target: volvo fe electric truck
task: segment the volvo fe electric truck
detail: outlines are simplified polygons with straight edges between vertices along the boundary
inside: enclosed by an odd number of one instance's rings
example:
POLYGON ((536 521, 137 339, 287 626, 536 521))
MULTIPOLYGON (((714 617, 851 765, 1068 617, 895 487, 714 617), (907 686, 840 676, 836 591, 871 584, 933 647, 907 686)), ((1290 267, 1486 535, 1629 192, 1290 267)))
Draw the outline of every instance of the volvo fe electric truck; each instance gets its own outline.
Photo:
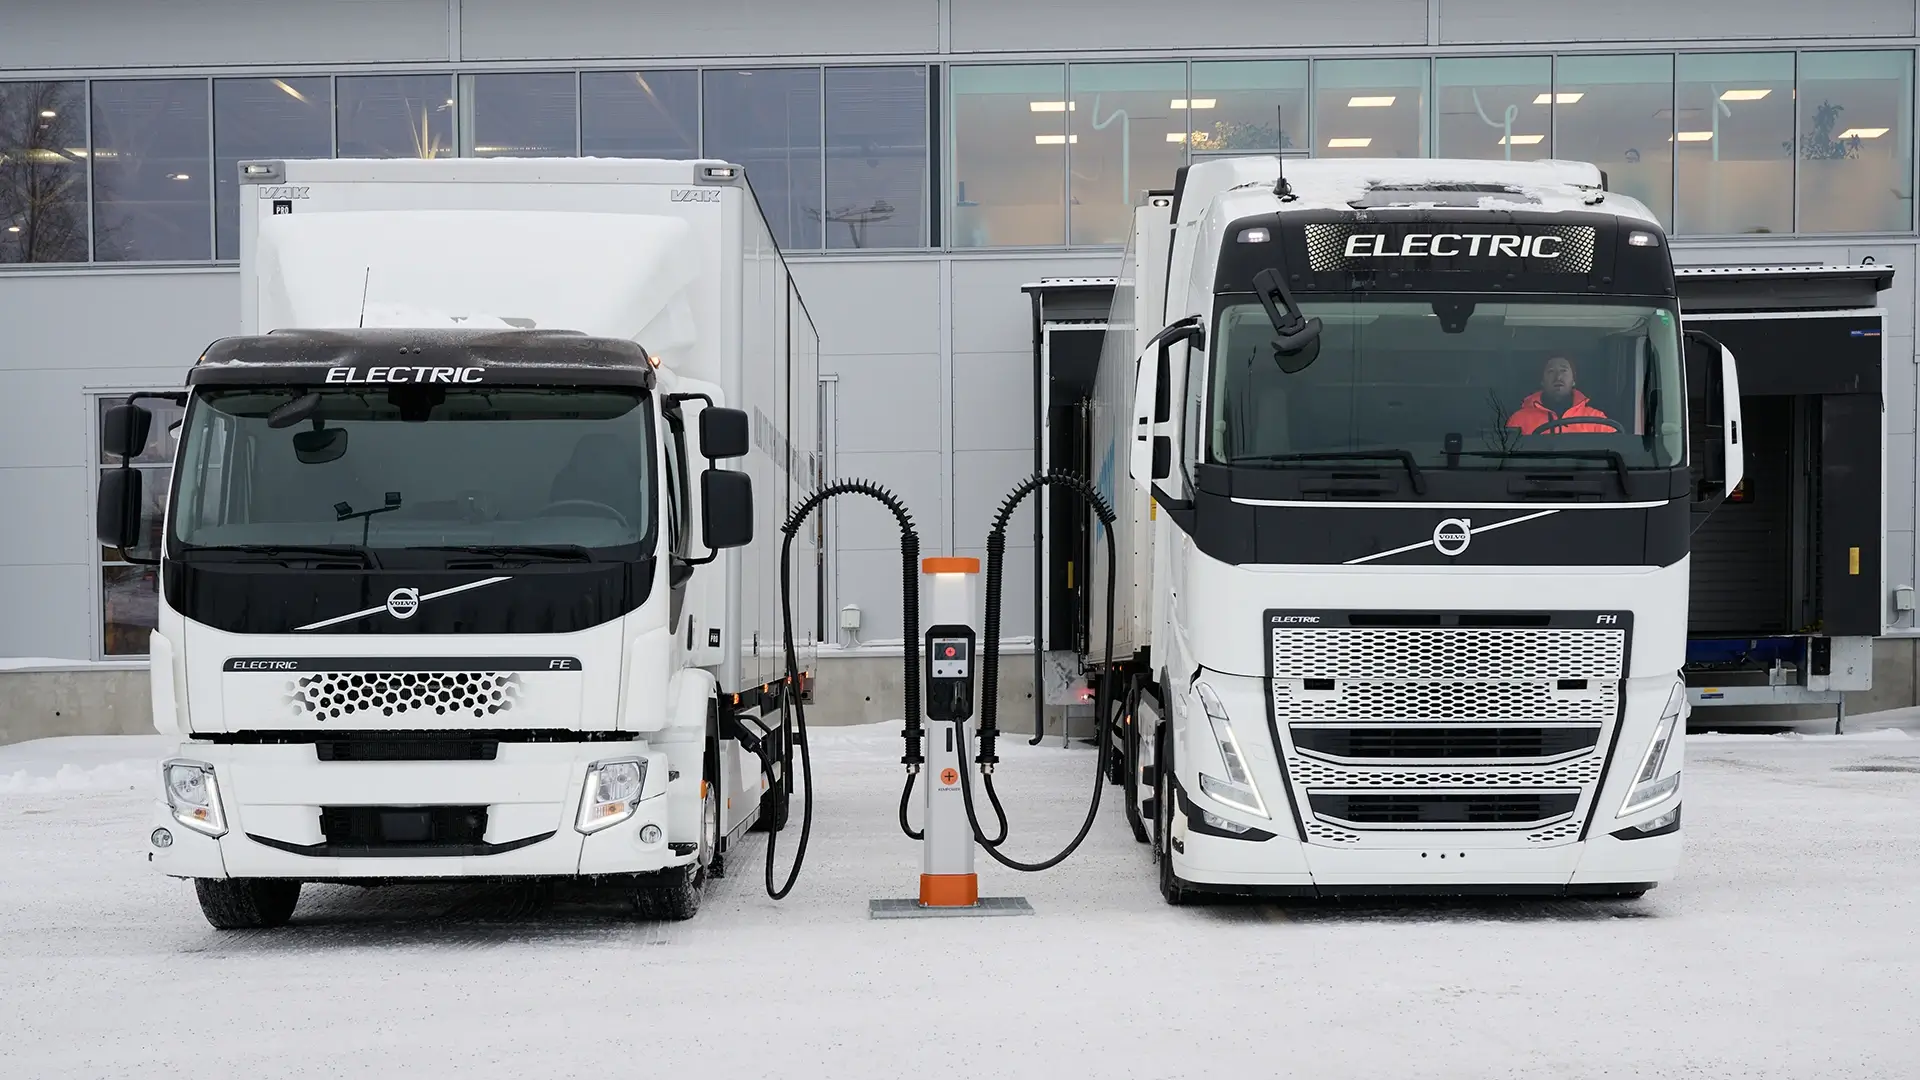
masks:
POLYGON ((302 883, 454 878, 594 878, 631 885, 642 908, 687 918, 730 841, 761 818, 777 828, 787 811, 768 731, 813 664, 813 576, 799 576, 800 668, 789 671, 778 645, 777 524, 817 478, 817 335, 740 167, 713 161, 322 161, 243 164, 239 335, 214 342, 187 372, 183 393, 138 395, 103 420, 104 450, 129 456, 158 439, 177 442, 170 491, 142 492, 138 470, 112 471, 101 485, 101 541, 158 563, 160 617, 150 645, 154 726, 180 743, 163 766, 147 851, 159 873, 193 880, 205 915, 217 927, 277 925, 292 915, 302 883), (152 421, 164 402, 184 412, 172 432, 152 421))
MULTIPOLYGON (((1637 895, 1673 875, 1680 860, 1689 535, 1742 478, 1738 387, 1731 356, 1710 337, 1681 328, 1667 236, 1644 205, 1610 192, 1594 166, 1565 162, 1307 160, 1249 157, 1196 163, 1138 211, 1096 377, 1092 420, 1096 469, 1133 478, 1114 486, 1120 530, 1115 650, 1133 687, 1121 724, 1135 833, 1154 842, 1163 892, 1174 903, 1197 891, 1331 896, 1390 892, 1637 895)), ((1092 578, 1104 575, 1105 543, 1094 541, 1092 578)))

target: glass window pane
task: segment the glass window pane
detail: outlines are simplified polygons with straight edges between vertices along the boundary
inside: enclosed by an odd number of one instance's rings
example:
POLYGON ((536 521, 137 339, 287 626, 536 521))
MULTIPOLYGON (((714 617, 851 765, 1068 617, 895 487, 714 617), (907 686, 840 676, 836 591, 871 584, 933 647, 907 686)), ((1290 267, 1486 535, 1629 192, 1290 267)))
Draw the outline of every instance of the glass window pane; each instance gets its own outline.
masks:
POLYGON ((1801 53, 1798 84, 1800 157, 1798 162, 1799 232, 1886 232, 1911 230, 1913 53, 1900 51, 1801 53))
POLYGON ((237 259, 239 254, 238 163, 243 160, 282 158, 331 158, 333 114, 331 80, 324 77, 298 78, 217 79, 214 83, 215 194, 218 259, 237 259))
POLYGON ((94 247, 96 260, 187 261, 212 257, 208 82, 204 79, 99 81, 92 84, 94 247))
POLYGON ((830 68, 826 70, 827 246, 831 248, 905 248, 925 246, 927 195, 927 71, 925 67, 890 67, 882 68, 830 68))
POLYGON ((1677 157, 1677 234, 1784 233, 1792 230, 1794 56, 1790 53, 1681 55, 1677 62, 1677 157))
POLYGON ((823 248, 822 191, 821 75, 818 68, 779 68, 752 70, 705 71, 705 156, 741 164, 781 248, 792 250, 823 248))
POLYGON ((570 157, 576 155, 577 119, 574 73, 502 73, 463 76, 462 108, 465 119, 460 132, 467 152, 476 157, 570 157))
POLYGON ((149 635, 157 626, 158 593, 156 568, 146 566, 108 565, 102 567, 103 635, 103 653, 108 656, 143 656, 149 653, 149 635))
POLYGON ((453 114, 454 110, 453 82, 448 75, 416 75, 412 76, 354 76, 338 78, 338 156, 345 158, 437 158, 454 156, 453 114))
POLYGON ((1315 155, 1337 157, 1408 158, 1427 156, 1427 92, 1430 62, 1424 59, 1358 60, 1316 62, 1313 73, 1316 102, 1315 155))
POLYGON ((1558 158, 1589 162, 1607 173, 1610 190, 1644 202, 1666 228, 1672 228, 1672 145, 1673 63, 1670 55, 1560 57, 1556 62, 1553 153, 1558 158))
POLYGON ((87 262, 87 145, 85 84, 80 82, 0 82, 0 263, 87 262))
POLYGON ((1437 60, 1435 156, 1451 158, 1514 160, 1534 160, 1549 157, 1551 61, 1547 56, 1522 58, 1448 58, 1437 60))
POLYGON ((1077 245, 1123 245, 1131 234, 1132 211, 1148 188, 1171 189, 1177 169, 1186 163, 1186 142, 1191 132, 1185 63, 1147 63, 1139 64, 1075 64, 1070 67, 1069 146, 1070 183, 1069 200, 1070 243, 1077 245))
POLYGON ((699 77, 697 71, 591 72, 581 74, 582 151, 586 156, 658 158, 685 160, 699 157, 699 77))
POLYGON ((1067 241, 1066 207, 1067 127, 1066 71, 1063 65, 965 66, 950 69, 951 99, 951 240, 954 247, 1061 246, 1067 241))
POLYGON ((1191 78, 1191 150, 1195 159, 1212 152, 1238 153, 1307 148, 1309 144, 1308 87, 1308 61, 1221 61, 1193 63, 1191 78))

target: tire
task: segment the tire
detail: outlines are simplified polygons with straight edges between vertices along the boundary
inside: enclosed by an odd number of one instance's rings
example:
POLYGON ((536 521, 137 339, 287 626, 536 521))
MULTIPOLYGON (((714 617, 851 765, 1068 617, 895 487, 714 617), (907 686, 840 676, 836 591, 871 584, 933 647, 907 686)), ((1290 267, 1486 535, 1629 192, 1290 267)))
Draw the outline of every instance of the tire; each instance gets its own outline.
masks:
POLYGON ((723 876, 724 866, 718 851, 719 827, 719 798, 717 742, 710 736, 703 770, 705 793, 702 803, 699 849, 694 862, 685 866, 670 868, 642 878, 634 887, 631 898, 634 911, 639 917, 681 922, 692 918, 699 912, 708 878, 723 876))
POLYGON ((301 882, 276 879, 194 879, 195 890, 203 914, 211 926, 219 930, 277 928, 285 925, 294 913, 302 887, 301 882))
POLYGON ((1174 872, 1172 860, 1172 816, 1176 798, 1173 788, 1173 764, 1168 742, 1163 734, 1159 741, 1160 752, 1156 754, 1156 808, 1155 833, 1160 889, 1166 903, 1171 906, 1184 906, 1192 902, 1192 897, 1174 872))
POLYGON ((1132 687, 1123 702, 1122 719, 1122 738, 1123 796, 1125 800, 1125 815, 1130 830, 1137 843, 1150 843, 1151 839, 1147 825, 1140 812, 1140 743, 1138 719, 1138 707, 1141 697, 1141 690, 1136 682, 1132 687), (1128 718, 1133 718, 1131 723, 1125 722, 1128 718))

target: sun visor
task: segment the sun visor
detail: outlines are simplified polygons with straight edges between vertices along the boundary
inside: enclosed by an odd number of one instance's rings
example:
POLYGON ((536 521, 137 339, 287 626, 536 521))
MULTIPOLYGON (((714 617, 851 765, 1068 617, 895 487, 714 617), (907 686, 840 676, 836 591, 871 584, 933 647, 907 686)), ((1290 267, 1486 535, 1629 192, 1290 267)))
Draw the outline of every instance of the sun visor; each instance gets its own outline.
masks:
POLYGON ((543 211, 407 210, 271 216, 262 222, 259 239, 259 328, 470 327, 562 329, 637 341, 654 354, 683 354, 697 338, 689 294, 700 264, 686 221, 664 216, 543 211))

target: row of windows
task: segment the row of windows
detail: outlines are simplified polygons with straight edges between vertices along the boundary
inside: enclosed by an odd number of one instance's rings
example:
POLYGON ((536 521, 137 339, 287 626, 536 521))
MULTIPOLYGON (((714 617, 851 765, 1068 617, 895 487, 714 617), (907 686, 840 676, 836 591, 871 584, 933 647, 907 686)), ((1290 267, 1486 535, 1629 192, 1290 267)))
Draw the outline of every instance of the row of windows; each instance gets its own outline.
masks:
POLYGON ((1177 166, 1211 155, 1284 150, 1317 156, 1563 158, 1593 161, 1680 235, 1912 231, 1912 51, 1872 51, 986 65, 949 67, 944 104, 938 67, 902 66, 0 82, 0 263, 175 262, 237 258, 238 161, 249 158, 514 156, 715 157, 743 162, 782 245, 790 250, 926 248, 953 248, 1109 246, 1124 242, 1131 209, 1146 189, 1168 185, 1177 166), (931 213, 932 191, 942 192, 945 214, 931 213))

